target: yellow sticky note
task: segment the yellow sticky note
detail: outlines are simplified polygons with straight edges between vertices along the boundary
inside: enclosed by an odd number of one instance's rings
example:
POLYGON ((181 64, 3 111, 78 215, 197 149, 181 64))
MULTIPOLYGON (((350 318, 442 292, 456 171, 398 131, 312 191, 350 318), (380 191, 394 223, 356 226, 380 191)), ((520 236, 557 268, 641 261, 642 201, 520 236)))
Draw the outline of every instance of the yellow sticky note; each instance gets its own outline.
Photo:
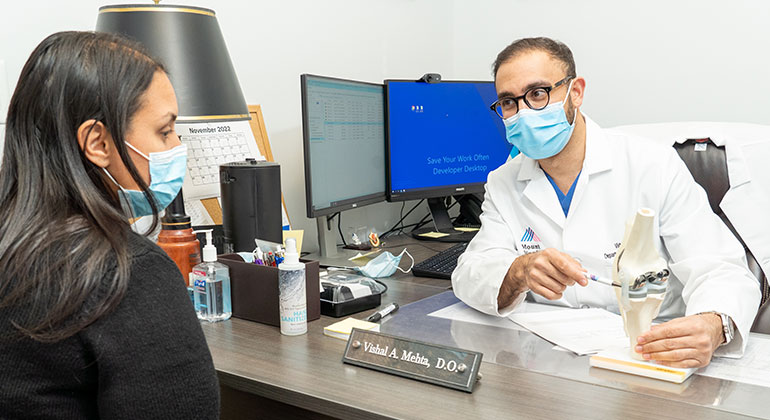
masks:
POLYGON ((431 238, 439 238, 447 236, 450 234, 438 232, 429 232, 418 235, 421 236, 431 238))
POLYGON ((348 260, 353 262, 357 264, 364 265, 369 261, 374 258, 375 255, 383 250, 379 248, 372 251, 368 252, 364 254, 358 253, 354 256, 348 259, 348 260))
POLYGON ((350 317, 342 321, 337 322, 324 328, 324 335, 325 335, 343 340, 348 340, 353 328, 357 328, 365 330, 369 330, 379 332, 380 325, 378 324, 362 320, 355 319, 350 317))
POLYGON ((474 232, 479 230, 479 228, 465 227, 458 227, 454 228, 456 231, 465 232, 474 232))
POLYGON ((296 242, 298 255, 301 255, 302 243, 304 232, 304 230, 283 230, 283 238, 284 246, 287 239, 290 238, 294 238, 296 242))

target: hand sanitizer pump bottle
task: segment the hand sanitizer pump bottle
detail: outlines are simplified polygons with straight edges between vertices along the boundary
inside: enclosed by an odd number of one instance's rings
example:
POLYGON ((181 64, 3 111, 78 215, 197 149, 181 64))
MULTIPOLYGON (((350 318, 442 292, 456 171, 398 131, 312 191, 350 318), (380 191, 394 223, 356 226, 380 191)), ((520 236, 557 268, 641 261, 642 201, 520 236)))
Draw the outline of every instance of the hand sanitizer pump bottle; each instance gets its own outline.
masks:
POLYGON ((203 249, 203 262, 193 267, 194 297, 195 310, 199 319, 211 322, 223 321, 229 319, 232 314, 229 270, 227 266, 218 262, 216 249, 212 242, 212 230, 206 230, 206 244, 203 249))
POLYGON ((286 247, 285 260, 278 266, 279 272, 280 330, 283 335, 300 335, 307 333, 307 309, 306 290, 305 265, 299 262, 299 256, 297 252, 295 239, 290 238, 286 240, 286 247))

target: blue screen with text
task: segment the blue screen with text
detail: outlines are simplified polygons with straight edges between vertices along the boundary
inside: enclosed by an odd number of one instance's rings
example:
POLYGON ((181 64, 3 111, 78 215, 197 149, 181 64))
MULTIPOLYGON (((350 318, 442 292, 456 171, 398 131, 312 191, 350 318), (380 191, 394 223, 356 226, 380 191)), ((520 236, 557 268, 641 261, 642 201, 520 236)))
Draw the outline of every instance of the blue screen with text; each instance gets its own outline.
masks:
POLYGON ((394 194, 486 182, 488 173, 505 163, 511 148, 505 138, 505 130, 501 119, 488 106, 497 99, 493 82, 443 82, 434 84, 406 81, 389 81, 387 89, 388 125, 391 193, 394 194))

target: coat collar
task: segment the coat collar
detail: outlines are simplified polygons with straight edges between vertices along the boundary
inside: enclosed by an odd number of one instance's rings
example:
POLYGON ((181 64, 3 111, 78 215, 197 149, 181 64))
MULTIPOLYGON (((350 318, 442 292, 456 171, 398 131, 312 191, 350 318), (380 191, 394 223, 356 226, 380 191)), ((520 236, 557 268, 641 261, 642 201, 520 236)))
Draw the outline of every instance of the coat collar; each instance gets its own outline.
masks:
POLYGON ((730 188, 734 188, 751 180, 751 177, 748 171, 743 154, 740 147, 733 147, 725 146, 731 143, 729 137, 718 127, 704 127, 695 124, 687 126, 679 133, 673 137, 673 142, 680 144, 685 142, 689 139, 696 139, 709 138, 717 146, 724 147, 729 180, 730 184, 730 188))
MULTIPOLYGON (((563 228, 566 221, 566 218, 551 185, 537 161, 522 155, 519 157, 522 161, 517 177, 517 181, 528 181, 523 193, 530 201, 556 224, 563 228)), ((571 206, 575 206, 579 202, 588 179, 592 175, 612 168, 612 155, 609 142, 601 128, 584 114, 586 125, 586 152, 580 177, 578 181, 571 206)))
POLYGON ((676 143, 682 143, 690 139, 709 138, 718 146, 725 146, 728 173, 731 189, 747 182, 751 181, 751 176, 745 163, 745 158, 740 147, 734 147, 741 144, 743 140, 751 140, 756 137, 768 137, 767 127, 751 124, 707 122, 675 122, 673 123, 663 123, 628 125, 614 128, 610 130, 625 134, 644 137, 669 145, 676 143))

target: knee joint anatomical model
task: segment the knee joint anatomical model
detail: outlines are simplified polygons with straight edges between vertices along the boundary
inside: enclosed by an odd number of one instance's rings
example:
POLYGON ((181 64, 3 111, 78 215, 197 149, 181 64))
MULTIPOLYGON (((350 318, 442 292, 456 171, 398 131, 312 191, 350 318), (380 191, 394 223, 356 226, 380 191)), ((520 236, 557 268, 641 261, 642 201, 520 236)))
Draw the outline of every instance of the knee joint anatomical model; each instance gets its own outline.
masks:
POLYGON ((630 340, 630 353, 633 358, 642 360, 642 356, 633 350, 636 345, 638 336, 649 329, 652 321, 658 314, 666 293, 669 274, 666 262, 659 254, 655 246, 654 235, 654 210, 643 208, 636 213, 631 222, 627 224, 622 242, 615 257, 613 265, 613 282, 622 286, 615 289, 626 332, 630 340))

